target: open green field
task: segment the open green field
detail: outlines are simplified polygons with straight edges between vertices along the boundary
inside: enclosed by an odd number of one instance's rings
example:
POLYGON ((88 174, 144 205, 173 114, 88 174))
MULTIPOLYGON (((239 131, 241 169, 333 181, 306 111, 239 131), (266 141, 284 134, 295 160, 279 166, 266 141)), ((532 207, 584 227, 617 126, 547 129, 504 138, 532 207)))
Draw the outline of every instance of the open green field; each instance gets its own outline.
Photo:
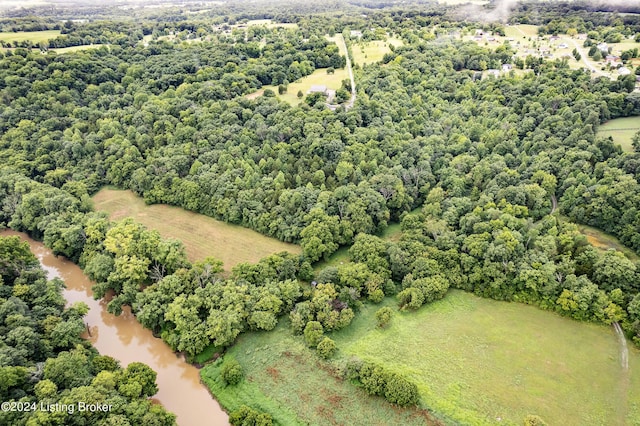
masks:
POLYGON ((93 45, 86 45, 74 46, 62 48, 51 48, 47 50, 50 51, 54 51, 60 54, 64 53, 68 53, 87 50, 93 49, 97 49, 103 46, 107 46, 108 48, 108 45, 99 44, 95 44, 93 45))
POLYGON ((505 36, 513 38, 532 37, 536 37, 538 34, 538 28, 536 25, 522 24, 517 24, 519 25, 505 26, 505 36))
POLYGON ((353 43, 351 48, 353 55, 354 63, 361 65, 378 62, 381 61, 385 54, 391 52, 389 45, 400 46, 404 43, 400 39, 390 38, 386 41, 376 40, 374 41, 353 43))
POLYGON ((148 228, 157 230, 165 238, 176 238, 184 243, 189 260, 193 261, 211 256, 223 261, 225 270, 229 270, 239 262, 256 262, 268 255, 284 251, 300 254, 301 250, 297 245, 285 243, 240 226, 228 224, 203 215, 187 211, 177 207, 165 205, 146 205, 142 199, 130 191, 107 189, 102 189, 93 198, 95 210, 108 212, 111 219, 116 220, 131 217, 148 228))
POLYGON ((229 349, 225 357, 234 357, 244 369, 245 378, 239 385, 225 387, 220 377, 220 363, 209 364, 201 370, 201 376, 220 404, 229 412, 244 404, 271 414, 279 425, 401 425, 405 426, 433 424, 425 411, 418 409, 398 409, 381 398, 368 396, 364 391, 345 381, 331 363, 320 360, 313 351, 305 346, 300 336, 293 336, 285 319, 272 332, 254 332, 241 335, 235 345, 229 349))
POLYGON ((342 357, 353 355, 382 364, 392 370, 405 375, 417 383, 425 405, 463 424, 521 424, 527 414, 538 414, 550 425, 640 425, 640 351, 629 347, 629 371, 621 367, 620 345, 612 328, 575 321, 529 306, 483 299, 461 291, 450 291, 444 299, 426 306, 416 312, 396 313, 389 326, 382 330, 376 328, 374 314, 379 306, 367 305, 349 327, 330 336, 337 342, 342 357))
POLYGON ((35 44, 52 39, 57 37, 62 33, 58 30, 49 30, 45 31, 23 32, 0 32, 0 41, 8 42, 19 41, 29 41, 35 44))
POLYGON ((625 152, 633 152, 632 139, 635 134, 640 130, 640 117, 625 117, 611 120, 599 126, 597 134, 602 137, 612 137, 615 143, 619 144, 625 152))

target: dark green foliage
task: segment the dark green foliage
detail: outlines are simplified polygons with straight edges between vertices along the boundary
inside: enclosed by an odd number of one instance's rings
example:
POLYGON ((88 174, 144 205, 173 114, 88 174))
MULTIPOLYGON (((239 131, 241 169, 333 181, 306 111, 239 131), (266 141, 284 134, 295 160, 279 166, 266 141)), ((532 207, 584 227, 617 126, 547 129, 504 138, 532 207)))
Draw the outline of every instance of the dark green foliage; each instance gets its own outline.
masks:
POLYGON ((235 358, 231 358, 227 359, 226 356, 221 371, 221 375, 224 382, 228 385, 237 385, 242 379, 244 375, 243 370, 241 366, 235 358))
POLYGON ((419 395, 417 385, 414 383, 397 374, 392 373, 387 376, 384 397, 390 402, 402 406, 417 405, 419 401, 419 395))
POLYGON ((76 404, 80 401, 112 405, 113 409, 108 412, 84 413, 82 417, 64 412, 36 411, 0 411, 0 424, 75 424, 78 419, 87 424, 139 424, 146 423, 167 426, 175 425, 175 416, 148 400, 157 392, 156 373, 144 364, 133 362, 124 371, 112 357, 99 355, 79 336, 84 330, 82 318, 89 308, 84 304, 75 304, 65 310, 61 282, 57 280, 47 282, 43 272, 28 246, 15 237, 0 238, 0 263, 5 269, 0 282, 3 291, 10 287, 12 296, 0 299, 0 327, 3 343, 0 349, 0 398, 4 401, 19 401, 31 404, 76 404))
POLYGON ((271 416, 266 413, 262 413, 243 404, 241 407, 229 414, 229 421, 231 425, 236 426, 271 426, 273 423, 271 416))
POLYGON ((390 402, 402 406, 417 405, 419 402, 419 395, 417 385, 398 374, 387 371, 382 367, 369 362, 363 362, 357 359, 349 360, 347 367, 349 378, 359 381, 365 391, 372 395, 382 396, 390 402))

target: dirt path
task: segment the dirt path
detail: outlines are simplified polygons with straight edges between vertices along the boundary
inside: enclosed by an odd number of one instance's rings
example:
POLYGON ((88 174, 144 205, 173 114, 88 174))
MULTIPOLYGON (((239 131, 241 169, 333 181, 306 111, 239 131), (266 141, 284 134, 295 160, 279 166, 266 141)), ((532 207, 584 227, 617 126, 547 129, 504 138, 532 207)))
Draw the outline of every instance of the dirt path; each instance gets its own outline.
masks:
POLYGON ((584 63, 591 71, 593 73, 597 75, 604 76, 608 76, 600 70, 595 67, 587 58, 588 58, 587 52, 585 52, 582 48, 576 41, 577 40, 572 40, 572 42, 578 52, 581 56, 584 63))
POLYGON ((346 52, 346 64, 350 80, 351 88, 351 97, 349 101, 345 105, 346 110, 350 109, 354 105, 356 98, 356 89, 354 76, 351 63, 348 52, 346 44, 344 38, 341 34, 337 39, 340 40, 343 46, 344 52, 346 52))
POLYGON ((552 195, 551 197, 552 205, 552 209, 550 213, 551 214, 555 213, 556 209, 557 211, 558 204, 557 199, 555 195, 552 195))
POLYGON ((629 370, 629 361, 628 363, 629 354, 626 339, 620 325, 616 321, 613 325, 621 347, 620 351, 621 355, 621 365, 624 370, 627 371, 629 370))
POLYGON ((622 369, 621 369, 619 386, 618 390, 619 394, 619 403, 617 410, 618 424, 624 425, 628 423, 629 409, 629 391, 631 382, 631 378, 629 366, 629 354, 626 339, 620 325, 616 321, 613 326, 619 342, 620 344, 620 360, 622 369))

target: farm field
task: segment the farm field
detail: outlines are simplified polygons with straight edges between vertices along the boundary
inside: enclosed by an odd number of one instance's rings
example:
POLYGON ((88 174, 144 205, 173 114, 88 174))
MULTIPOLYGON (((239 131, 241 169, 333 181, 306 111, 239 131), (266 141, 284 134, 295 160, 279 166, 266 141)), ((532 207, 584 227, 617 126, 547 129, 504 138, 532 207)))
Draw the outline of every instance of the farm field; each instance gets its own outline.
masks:
POLYGON ((595 424, 639 425, 640 419, 640 351, 629 346, 629 370, 622 369, 620 345, 612 328, 575 321, 526 305, 488 300, 454 289, 443 299, 414 312, 397 312, 387 329, 376 329, 374 314, 379 306, 367 305, 349 327, 330 336, 336 341, 342 357, 356 356, 379 363, 414 380, 418 386, 425 405, 463 424, 521 424, 528 414, 540 415, 548 424, 576 425, 595 424))
POLYGON ((255 332, 243 334, 227 352, 225 358, 233 357, 239 362, 245 373, 244 379, 239 385, 226 387, 220 378, 221 362, 206 365, 201 371, 201 377, 224 408, 231 411, 244 404, 269 413, 279 425, 403 425, 407 426, 437 424, 428 420, 426 412, 419 409, 400 410, 380 398, 373 398, 340 377, 336 369, 331 363, 320 360, 314 352, 305 346, 301 337, 292 335, 287 320, 283 320, 272 332, 255 332))
POLYGON ((625 117, 611 120, 599 126, 597 134, 602 137, 612 137, 614 142, 620 145, 625 152, 633 152, 632 139, 635 134, 640 130, 640 117, 625 117))
POLYGON ((0 41, 8 42, 10 43, 16 41, 20 42, 26 40, 30 41, 34 44, 37 44, 41 42, 56 38, 62 33, 58 30, 49 30, 45 31, 21 32, 0 32, 0 41))
POLYGON ((389 45, 402 46, 403 42, 399 39, 395 38, 390 38, 385 41, 378 40, 367 42, 352 43, 351 49, 353 54, 354 63, 360 65, 378 62, 383 58, 385 54, 391 52, 389 45))
POLYGON ((210 256, 222 260, 225 270, 229 271, 235 265, 242 262, 256 262, 267 255, 284 251, 300 254, 301 250, 297 245, 285 243, 240 226, 228 224, 203 215, 187 211, 178 207, 163 205, 146 205, 142 199, 130 191, 107 189, 102 189, 93 198, 95 210, 108 212, 110 219, 117 220, 130 216, 148 228, 157 230, 163 238, 176 238, 184 243, 189 260, 193 261, 210 256))

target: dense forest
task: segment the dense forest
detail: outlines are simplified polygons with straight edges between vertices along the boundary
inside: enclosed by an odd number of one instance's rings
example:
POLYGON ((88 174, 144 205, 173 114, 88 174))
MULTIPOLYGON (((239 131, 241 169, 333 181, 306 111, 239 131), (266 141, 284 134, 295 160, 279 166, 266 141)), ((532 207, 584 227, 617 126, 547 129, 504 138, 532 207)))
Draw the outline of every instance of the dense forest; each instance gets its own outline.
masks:
POLYGON ((143 363, 131 363, 124 370, 114 358, 101 355, 79 336, 84 330, 83 317, 88 308, 83 302, 66 308, 62 294, 63 282, 57 278, 48 282, 37 258, 31 252, 27 243, 21 242, 18 237, 0 237, 0 327, 2 337, 0 341, 0 394, 3 404, 0 414, 0 425, 32 425, 37 424, 60 425, 175 425, 175 416, 149 400, 157 391, 155 372, 143 363))
MULTIPOLYGON (((260 16, 286 21, 282 16, 237 14, 206 26, 204 21, 138 24, 113 22, 69 23, 48 48, 94 43, 110 45, 69 54, 42 53, 28 43, 0 53, 0 225, 24 231, 80 265, 94 282, 97 298, 113 293, 108 309, 118 315, 124 305, 131 306, 139 321, 177 350, 193 357, 212 345, 222 350, 246 330, 272 330, 283 316, 320 356, 329 358, 336 348, 324 333, 347 327, 364 303, 377 303, 393 295, 402 309, 412 310, 443 296, 452 287, 490 298, 532 304, 579 320, 621 324, 627 335, 640 345, 640 269, 620 252, 595 250, 572 222, 598 227, 640 254, 640 152, 625 153, 611 140, 595 136, 600 123, 613 118, 640 115, 640 103, 633 74, 612 80, 568 67, 566 61, 533 59, 522 65, 530 71, 480 79, 477 72, 512 62, 510 46, 492 49, 449 37, 435 37, 432 28, 474 31, 478 23, 451 21, 440 13, 380 9, 369 16, 288 16, 297 28, 257 26, 224 30, 218 26, 260 16), (90 196, 105 185, 132 190, 150 204, 167 203, 302 245, 303 255, 275 254, 254 265, 242 263, 224 275, 217 259, 188 262, 181 242, 165 239, 129 219, 115 222, 92 210, 90 196), (346 60, 324 34, 343 33, 348 42, 351 29, 362 29, 369 40, 394 34, 404 40, 378 63, 356 67, 357 100, 352 108, 328 109, 322 96, 293 107, 273 96, 245 97, 267 85, 286 86, 320 68, 344 68, 346 60), (350 246, 351 263, 314 272, 311 263, 328 258, 342 246, 350 246), (391 242, 380 237, 390 223, 401 223, 402 239, 391 242), (159 36, 182 32, 199 37, 197 42, 158 40, 159 36)), ((117 399, 130 424, 171 424, 172 416, 138 398, 153 395, 152 373, 139 366, 122 369, 81 342, 83 307, 64 308, 57 281, 47 282, 26 248, 13 239, 3 239, 0 263, 2 275, 0 365, 10 384, 0 389, 5 399, 73 398, 74 392, 94 392, 98 401, 117 399), (59 371, 69 367, 84 373, 77 381, 67 381, 59 371), (44 370, 34 379, 27 368, 44 361, 44 370), (148 386, 136 387, 129 382, 142 374, 148 386)), ((400 405, 418 404, 417 389, 406 379, 367 363, 349 367, 352 378, 371 393, 400 405)), ((605 26, 617 25, 617 32, 628 36, 639 32, 637 19, 593 20, 591 11, 565 19, 551 4, 540 17, 541 34, 575 29, 594 32, 593 40, 606 39, 605 26)), ((52 28, 48 22, 22 18, 1 23, 18 29, 52 28)), ((26 420, 10 418, 12 425, 26 420)))

